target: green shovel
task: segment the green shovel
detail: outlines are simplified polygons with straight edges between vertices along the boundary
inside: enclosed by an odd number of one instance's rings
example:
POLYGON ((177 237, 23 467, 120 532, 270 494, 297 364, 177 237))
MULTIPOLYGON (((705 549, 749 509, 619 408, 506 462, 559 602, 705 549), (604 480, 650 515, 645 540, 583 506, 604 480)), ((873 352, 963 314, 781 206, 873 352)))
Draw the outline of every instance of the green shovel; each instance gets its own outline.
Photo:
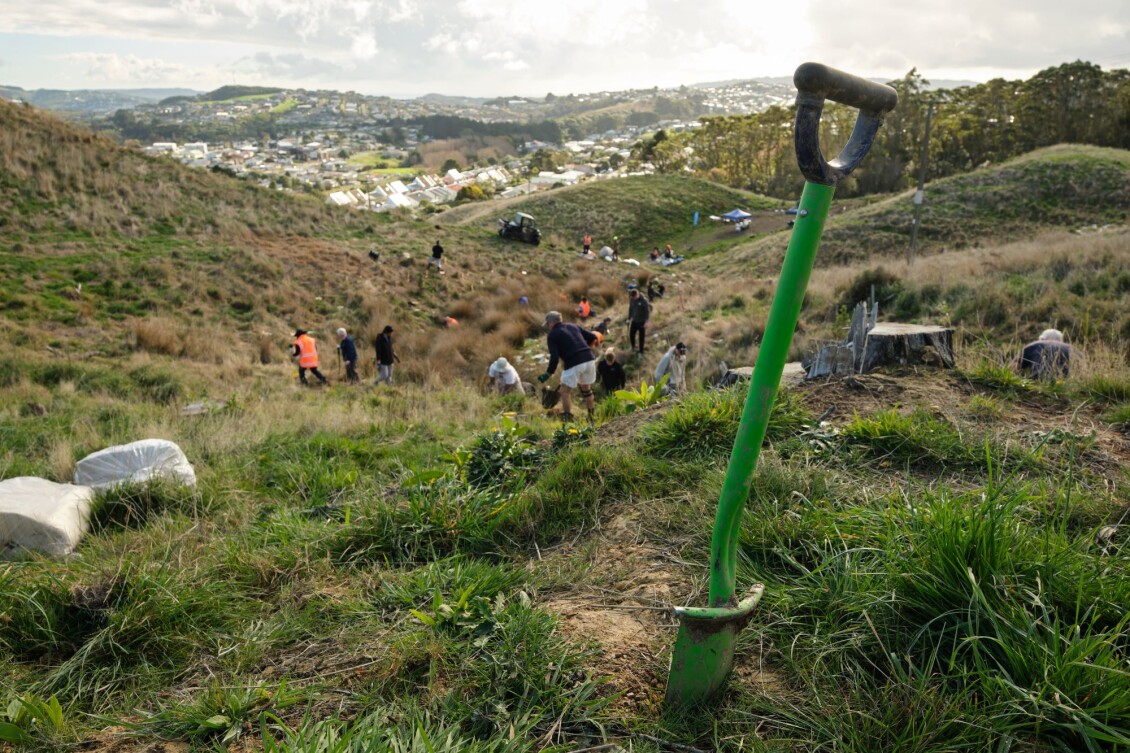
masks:
POLYGON ((897 92, 891 88, 815 63, 804 63, 794 73, 794 82, 798 90, 795 138, 797 161, 806 181, 722 489, 712 537, 708 607, 676 607, 680 628, 673 652, 665 703, 672 708, 687 708, 707 700, 722 687, 731 671, 738 632, 748 624, 765 587, 758 583, 739 601, 736 597, 737 542, 743 510, 804 297, 835 186, 859 164, 872 145, 883 118, 897 103, 897 92), (818 145, 821 112, 826 98, 860 110, 849 141, 836 159, 826 162, 818 145))

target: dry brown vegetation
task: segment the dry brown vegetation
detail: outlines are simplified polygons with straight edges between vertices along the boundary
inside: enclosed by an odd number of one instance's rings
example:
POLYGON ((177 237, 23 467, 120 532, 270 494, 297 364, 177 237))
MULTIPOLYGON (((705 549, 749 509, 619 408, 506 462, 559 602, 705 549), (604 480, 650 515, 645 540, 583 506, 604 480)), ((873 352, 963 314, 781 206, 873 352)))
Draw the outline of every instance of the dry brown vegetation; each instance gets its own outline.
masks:
POLYGON ((501 162, 506 158, 517 154, 510 139, 503 137, 479 136, 469 136, 457 139, 441 139, 419 144, 416 149, 422 160, 422 165, 430 171, 439 172, 443 164, 449 159, 453 160, 462 167, 478 162, 486 162, 492 159, 501 162))

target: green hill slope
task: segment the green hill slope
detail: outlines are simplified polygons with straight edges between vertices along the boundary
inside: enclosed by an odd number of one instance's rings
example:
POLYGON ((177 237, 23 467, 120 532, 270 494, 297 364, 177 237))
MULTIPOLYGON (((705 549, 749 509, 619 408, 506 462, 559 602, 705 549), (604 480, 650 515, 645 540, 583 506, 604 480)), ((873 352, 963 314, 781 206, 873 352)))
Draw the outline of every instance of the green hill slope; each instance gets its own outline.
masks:
MULTIPOLYGON (((1030 238, 1050 229, 1125 223, 1130 215, 1130 151, 1097 147, 1062 145, 1039 150, 1009 162, 928 184, 919 232, 919 247, 922 255, 1030 238)), ((904 257, 908 249, 913 213, 913 191, 840 213, 841 207, 835 205, 826 226, 817 263, 823 265, 850 263, 867 259, 904 257)), ((780 251, 788 242, 784 233, 744 245, 724 258, 714 258, 705 265, 713 270, 750 265, 756 274, 773 274, 779 266, 780 251)))
POLYGON ((722 213, 737 207, 752 211, 782 207, 782 202, 695 178, 678 176, 640 176, 611 180, 593 181, 505 201, 463 206, 441 214, 441 222, 495 228, 497 218, 521 211, 533 215, 542 229, 554 241, 575 248, 586 233, 591 234, 597 247, 608 244, 614 235, 619 235, 623 248, 636 252, 688 239, 692 232, 693 214, 698 211, 703 222, 708 215, 722 213))
POLYGON ((118 235, 134 238, 152 235, 240 235, 244 234, 345 236, 371 232, 379 224, 376 217, 336 212, 312 196, 278 194, 252 184, 202 170, 189 170, 169 160, 152 158, 27 107, 0 102, 0 238, 13 243, 47 238, 68 239, 118 235))

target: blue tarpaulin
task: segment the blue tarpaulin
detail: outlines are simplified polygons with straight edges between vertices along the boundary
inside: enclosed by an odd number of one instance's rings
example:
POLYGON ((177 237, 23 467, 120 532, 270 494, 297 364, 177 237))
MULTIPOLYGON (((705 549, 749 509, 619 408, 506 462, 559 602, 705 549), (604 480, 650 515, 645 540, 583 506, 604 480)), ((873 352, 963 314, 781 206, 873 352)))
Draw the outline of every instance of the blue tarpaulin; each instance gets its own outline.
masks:
POLYGON ((735 222, 750 218, 752 215, 749 213, 739 209, 735 209, 727 213, 721 215, 722 219, 733 222, 735 222))

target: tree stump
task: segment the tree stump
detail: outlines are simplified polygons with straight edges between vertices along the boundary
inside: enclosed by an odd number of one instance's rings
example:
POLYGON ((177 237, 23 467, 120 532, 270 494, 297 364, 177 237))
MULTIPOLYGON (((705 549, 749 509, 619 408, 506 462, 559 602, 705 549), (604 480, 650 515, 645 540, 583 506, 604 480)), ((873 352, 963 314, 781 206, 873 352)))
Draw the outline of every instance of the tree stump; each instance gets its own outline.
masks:
POLYGON ((927 364, 931 348, 941 364, 948 368, 954 368, 953 339, 953 329, 939 326, 895 323, 877 323, 866 335, 860 373, 866 373, 877 366, 887 364, 927 364))

